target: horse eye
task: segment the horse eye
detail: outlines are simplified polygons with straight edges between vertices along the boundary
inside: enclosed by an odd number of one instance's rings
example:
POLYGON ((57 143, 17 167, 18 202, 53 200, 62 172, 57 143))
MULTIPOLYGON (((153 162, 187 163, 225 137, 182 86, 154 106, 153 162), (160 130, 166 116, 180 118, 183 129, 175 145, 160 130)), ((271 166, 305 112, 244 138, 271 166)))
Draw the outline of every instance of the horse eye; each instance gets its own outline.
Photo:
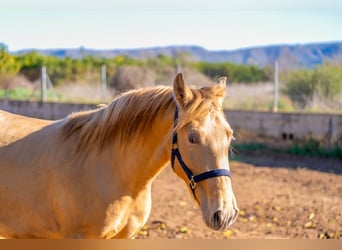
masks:
POLYGON ((197 134, 193 134, 193 133, 188 136, 188 141, 192 144, 198 144, 199 142, 199 138, 197 134))

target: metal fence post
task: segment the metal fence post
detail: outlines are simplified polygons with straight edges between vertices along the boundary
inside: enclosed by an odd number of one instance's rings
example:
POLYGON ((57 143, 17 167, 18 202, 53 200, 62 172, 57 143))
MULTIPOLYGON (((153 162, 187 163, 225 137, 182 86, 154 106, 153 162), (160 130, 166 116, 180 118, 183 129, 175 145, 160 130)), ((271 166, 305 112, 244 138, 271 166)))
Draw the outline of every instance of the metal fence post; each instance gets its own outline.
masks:
POLYGON ((103 101, 105 101, 107 93, 106 94, 107 88, 107 86, 106 81, 107 83, 106 74, 106 65, 102 65, 101 70, 101 97, 103 101))
POLYGON ((273 111, 276 112, 278 111, 278 87, 279 89, 278 84, 278 61, 275 61, 274 68, 274 96, 273 111))
POLYGON ((41 69, 41 101, 44 102, 46 101, 47 97, 47 79, 46 68, 44 65, 41 69))

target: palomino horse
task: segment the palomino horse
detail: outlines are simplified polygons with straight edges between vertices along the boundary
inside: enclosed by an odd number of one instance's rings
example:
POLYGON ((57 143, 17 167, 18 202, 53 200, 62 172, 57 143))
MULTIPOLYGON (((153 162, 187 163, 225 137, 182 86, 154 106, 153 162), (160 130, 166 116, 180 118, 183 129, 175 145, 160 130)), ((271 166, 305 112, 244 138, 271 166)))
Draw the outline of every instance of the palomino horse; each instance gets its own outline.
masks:
POLYGON ((215 85, 198 89, 188 87, 184 82, 182 75, 178 73, 172 87, 159 87, 131 91, 123 94, 108 105, 92 111, 74 113, 59 121, 46 121, 0 112, 0 237, 8 238, 132 238, 147 221, 151 207, 151 184, 160 171, 171 161, 175 173, 185 181, 191 195, 201 208, 203 220, 211 228, 217 230, 225 230, 236 220, 238 210, 232 188, 228 160, 228 150, 233 132, 223 115, 222 102, 224 97, 226 78, 221 78, 215 85))

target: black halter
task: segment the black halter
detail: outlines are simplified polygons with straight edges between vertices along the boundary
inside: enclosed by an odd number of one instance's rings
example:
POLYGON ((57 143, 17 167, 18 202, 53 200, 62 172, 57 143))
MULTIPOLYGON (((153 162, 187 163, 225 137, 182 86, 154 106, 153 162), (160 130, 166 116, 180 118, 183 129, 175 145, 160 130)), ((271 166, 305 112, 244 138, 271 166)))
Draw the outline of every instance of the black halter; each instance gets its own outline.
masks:
MULTIPOLYGON (((182 168, 186 174, 188 178, 190 187, 194 195, 194 191, 197 183, 206 179, 221 176, 226 176, 231 177, 231 174, 229 170, 225 169, 216 169, 201 173, 202 174, 194 175, 184 162, 182 159, 177 143, 177 134, 175 131, 173 134, 172 142, 171 161, 171 165, 174 171, 174 162, 176 157, 182 168)), ((178 107, 176 107, 174 118, 174 128, 176 127, 178 118, 178 107)))

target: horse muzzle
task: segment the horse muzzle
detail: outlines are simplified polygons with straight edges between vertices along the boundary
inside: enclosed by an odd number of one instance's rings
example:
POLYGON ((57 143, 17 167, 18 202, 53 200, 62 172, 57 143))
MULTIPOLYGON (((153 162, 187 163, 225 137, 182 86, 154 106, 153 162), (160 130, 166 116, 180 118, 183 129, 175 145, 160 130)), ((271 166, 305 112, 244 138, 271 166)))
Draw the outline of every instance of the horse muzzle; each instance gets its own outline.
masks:
POLYGON ((228 229, 236 220, 238 216, 238 209, 232 208, 233 209, 222 210, 218 210, 212 215, 208 226, 215 230, 219 230, 223 231, 228 229))

